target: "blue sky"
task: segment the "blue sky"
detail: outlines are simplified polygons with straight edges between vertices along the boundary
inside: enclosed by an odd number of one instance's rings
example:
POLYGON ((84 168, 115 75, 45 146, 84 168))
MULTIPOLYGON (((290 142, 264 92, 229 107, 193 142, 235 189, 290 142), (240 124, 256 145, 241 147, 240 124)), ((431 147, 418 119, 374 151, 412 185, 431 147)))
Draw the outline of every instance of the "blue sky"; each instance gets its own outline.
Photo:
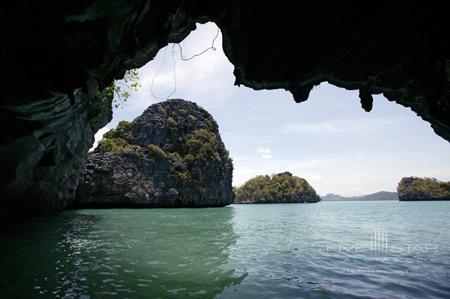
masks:
MULTIPOLYGON (((357 91, 349 91, 324 83, 314 88, 308 101, 296 105, 291 94, 284 90, 266 90, 256 91, 243 86, 234 86, 233 66, 223 53, 220 34, 215 44, 218 50, 208 52, 189 61, 181 61, 176 47, 175 58, 176 92, 171 97, 194 101, 211 113, 218 123, 222 138, 233 159, 235 168, 233 184, 238 186, 257 174, 270 174, 289 170, 296 175, 306 178, 319 194, 336 193, 343 195, 356 195, 376 192, 381 190, 394 191, 399 180, 404 176, 420 176, 435 177, 442 180, 450 180, 450 143, 434 134, 430 126, 409 109, 388 101, 382 96, 374 96, 374 108, 369 114, 361 109, 357 91)), ((119 108, 115 110, 112 122, 96 134, 97 142, 109 128, 115 127, 120 120, 132 120, 139 115, 150 105, 161 101, 152 95, 152 83, 153 79, 153 93, 160 98, 166 98, 174 88, 174 69, 171 45, 158 53, 155 59, 140 69, 140 90, 132 94, 131 98, 119 108)), ((201 25, 181 43, 185 58, 209 47, 218 27, 211 23, 201 25)))

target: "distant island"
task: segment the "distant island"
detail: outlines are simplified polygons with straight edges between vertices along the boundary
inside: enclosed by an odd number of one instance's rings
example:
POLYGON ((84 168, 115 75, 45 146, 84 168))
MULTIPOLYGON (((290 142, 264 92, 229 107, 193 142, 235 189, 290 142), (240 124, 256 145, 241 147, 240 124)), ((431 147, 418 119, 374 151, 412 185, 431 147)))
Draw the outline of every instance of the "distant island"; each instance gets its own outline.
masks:
POLYGON ((314 189, 309 184, 305 179, 293 175, 289 172, 282 172, 284 173, 275 174, 271 176, 267 175, 259 175, 249 180, 242 186, 235 189, 235 198, 234 203, 241 204, 255 204, 278 203, 313 203, 321 200, 314 189))
POLYGON ((368 201, 389 200, 398 200, 398 196, 396 192, 381 191, 379 192, 378 192, 366 195, 356 196, 345 197, 340 195, 334 194, 331 193, 320 197, 324 201, 368 201))
POLYGON ((397 190, 400 202, 401 201, 442 200, 450 200, 450 182, 443 182, 433 178, 405 177, 401 179, 398 185, 397 190))
POLYGON ((218 125, 209 113, 194 103, 179 99, 175 99, 153 105, 146 109, 144 113, 132 122, 121 121, 116 128, 106 133, 96 149, 88 155, 86 166, 80 179, 74 207, 212 207, 229 205, 233 202, 232 179, 233 164, 219 134, 218 125))

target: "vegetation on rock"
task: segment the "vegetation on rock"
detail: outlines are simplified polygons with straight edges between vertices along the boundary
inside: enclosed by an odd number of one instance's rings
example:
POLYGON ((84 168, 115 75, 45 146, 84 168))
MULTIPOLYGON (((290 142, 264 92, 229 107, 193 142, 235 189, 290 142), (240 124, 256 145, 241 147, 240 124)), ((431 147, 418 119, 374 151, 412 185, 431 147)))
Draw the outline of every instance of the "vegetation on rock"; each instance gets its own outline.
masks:
POLYGON ((151 154, 155 155, 159 158, 167 158, 167 155, 164 150, 163 150, 158 146, 153 144, 149 144, 147 147, 150 151, 151 154))
POLYGON ((116 109, 120 106, 130 98, 132 92, 136 91, 142 86, 139 82, 139 71, 136 69, 131 69, 126 71, 124 77, 120 80, 116 80, 112 81, 110 85, 106 87, 105 99, 112 97, 114 98, 112 103, 116 109))
POLYGON ((235 189, 235 203, 285 203, 308 202, 316 202, 320 201, 320 198, 305 179, 295 176, 288 172, 282 173, 270 176, 268 175, 259 175, 249 180, 242 186, 235 189))
POLYGON ((400 201, 430 200, 450 200, 450 182, 443 182, 433 178, 406 177, 404 177, 399 183, 397 189, 398 196, 400 201))
POLYGON ((102 141, 98 146, 98 150, 103 153, 110 152, 114 153, 125 152, 137 149, 137 147, 131 144, 129 144, 127 140, 120 138, 106 138, 102 140, 102 141))
POLYGON ((232 202, 233 196, 231 183, 233 166, 228 153, 220 137, 217 124, 209 113, 191 102, 176 99, 150 106, 144 113, 132 122, 121 121, 117 127, 104 134, 103 140, 99 142, 99 147, 89 154, 86 169, 82 175, 77 193, 79 205, 158 206, 223 206, 232 202))
POLYGON ((132 125, 130 122, 124 121, 120 121, 116 129, 112 129, 103 135, 103 139, 99 143, 98 147, 98 151, 103 153, 110 152, 123 152, 137 149, 137 147, 131 144, 132 136, 130 132, 132 125))
MULTIPOLYGON (((189 135, 186 142, 184 151, 188 158, 188 161, 198 161, 202 163, 207 163, 214 160, 221 161, 221 156, 217 150, 220 145, 220 140, 216 134, 206 129, 202 129, 195 130, 195 131, 189 135)), ((229 159, 228 158, 228 152, 225 158, 229 159)))

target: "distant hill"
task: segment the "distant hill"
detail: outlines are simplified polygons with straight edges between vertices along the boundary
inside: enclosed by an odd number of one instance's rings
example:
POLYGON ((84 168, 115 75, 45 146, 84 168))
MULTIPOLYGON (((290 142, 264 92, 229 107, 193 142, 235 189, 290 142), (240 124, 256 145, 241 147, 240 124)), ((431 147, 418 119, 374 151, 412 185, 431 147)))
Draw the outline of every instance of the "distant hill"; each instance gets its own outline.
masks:
POLYGON ((380 191, 375 193, 366 195, 358 196, 346 197, 335 194, 331 194, 331 193, 320 197, 324 201, 367 201, 388 200, 398 200, 398 196, 396 192, 394 192, 380 191))

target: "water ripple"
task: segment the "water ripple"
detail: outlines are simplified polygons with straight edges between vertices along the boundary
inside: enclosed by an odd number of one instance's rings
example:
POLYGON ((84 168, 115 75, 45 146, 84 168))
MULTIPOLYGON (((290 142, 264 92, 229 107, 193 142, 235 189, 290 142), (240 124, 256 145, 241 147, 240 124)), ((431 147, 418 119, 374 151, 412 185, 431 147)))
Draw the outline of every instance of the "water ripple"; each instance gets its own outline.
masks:
POLYGON ((312 205, 246 205, 215 209, 93 210, 70 211, 57 217, 36 219, 32 223, 1 235, 0 252, 0 298, 47 297, 64 298, 333 298, 450 298, 450 244, 450 202, 420 203, 375 202, 357 203, 339 203, 320 203, 312 205), (382 246, 373 247, 374 238, 382 246), (385 234, 373 235, 376 230, 385 234))

